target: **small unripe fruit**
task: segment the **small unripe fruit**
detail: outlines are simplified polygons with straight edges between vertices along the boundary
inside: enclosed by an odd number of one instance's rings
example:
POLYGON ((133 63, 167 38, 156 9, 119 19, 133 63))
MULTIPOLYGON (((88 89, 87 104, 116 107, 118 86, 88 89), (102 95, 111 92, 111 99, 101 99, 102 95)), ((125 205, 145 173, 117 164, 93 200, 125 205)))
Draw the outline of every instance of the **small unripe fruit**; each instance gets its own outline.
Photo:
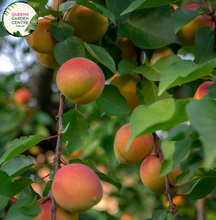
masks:
POLYGON ((26 40, 30 48, 40 53, 52 53, 54 52, 54 48, 55 46, 58 42, 53 36, 51 30, 52 25, 51 20, 47 19, 42 19, 38 21, 38 23, 37 27, 33 33, 26 37, 26 40))
POLYGON ((114 150, 116 157, 119 161, 120 162, 126 164, 135 164, 141 161, 149 155, 150 155, 154 148, 154 139, 152 135, 153 134, 149 134, 143 135, 134 139, 130 145, 130 146, 127 152, 125 149, 126 144, 130 137, 131 131, 130 127, 130 123, 128 123, 121 127, 116 134, 114 142, 114 150))
POLYGON ((102 38, 106 32, 108 28, 108 21, 107 17, 104 16, 84 6, 80 5, 76 5, 71 8, 71 9, 67 15, 66 14, 65 20, 71 22, 72 25, 75 31, 73 36, 76 36, 87 43, 92 43, 102 38))
POLYGON ((35 53, 37 57, 37 58, 40 62, 41 63, 45 66, 49 68, 56 69, 60 67, 60 65, 56 60, 54 54, 55 53, 43 54, 45 53, 40 53, 35 51, 35 53))
MULTIPOLYGON (((161 162, 159 158, 154 155, 149 155, 142 163, 140 169, 140 176, 143 183, 149 190, 156 194, 164 194, 164 193, 166 189, 165 178, 164 176, 160 177, 159 176, 161 168, 161 162)), ((177 167, 177 168, 169 173, 168 176, 171 184, 174 185, 176 184, 176 178, 181 172, 180 167, 177 167)))
POLYGON ((83 212, 90 209, 100 201, 102 197, 103 193, 102 185, 97 175, 88 167, 82 164, 70 164, 58 170, 54 177, 52 185, 52 191, 54 198, 58 204, 64 209, 70 212, 83 212))
POLYGON ((137 83, 141 80, 139 76, 134 74, 123 74, 118 77, 116 77, 111 81, 111 85, 115 85, 119 90, 119 92, 123 95, 127 102, 127 105, 131 108, 129 109, 133 110, 139 105, 140 105, 137 94, 136 93, 136 87, 137 83))
MULTIPOLYGON (((41 213, 35 218, 32 220, 52 220, 52 212, 51 208, 52 206, 51 201, 49 201, 45 203, 40 205, 41 209, 41 213)), ((56 205, 56 220, 78 220, 78 215, 79 214, 75 213, 68 212, 61 208, 60 206, 56 205)))
MULTIPOLYGON (((214 29, 214 22, 209 18, 202 16, 204 15, 200 15, 198 16, 190 22, 184 26, 178 31, 177 35, 180 40, 183 44, 185 46, 195 46, 195 35, 197 31, 200 27, 206 26, 210 26, 213 31, 214 29)), ((191 5, 187 5, 183 8, 186 10, 195 10, 199 8, 200 6, 197 4, 189 4, 191 5)))
POLYGON ((208 90, 205 88, 213 84, 216 84, 212 81, 207 81, 203 83, 197 88, 199 89, 197 89, 195 94, 194 97, 195 98, 199 100, 201 100, 205 95, 209 94, 208 90))
POLYGON ((69 100, 75 104, 85 105, 94 101, 99 97, 102 92, 104 88, 105 82, 105 78, 103 73, 99 66, 90 60, 83 58, 73 58, 64 63, 60 68, 57 74, 56 79, 57 85, 59 89, 69 100))
POLYGON ((17 90, 14 95, 14 99, 16 104, 21 107, 25 106, 30 100, 32 96, 31 92, 26 88, 21 88, 17 90))

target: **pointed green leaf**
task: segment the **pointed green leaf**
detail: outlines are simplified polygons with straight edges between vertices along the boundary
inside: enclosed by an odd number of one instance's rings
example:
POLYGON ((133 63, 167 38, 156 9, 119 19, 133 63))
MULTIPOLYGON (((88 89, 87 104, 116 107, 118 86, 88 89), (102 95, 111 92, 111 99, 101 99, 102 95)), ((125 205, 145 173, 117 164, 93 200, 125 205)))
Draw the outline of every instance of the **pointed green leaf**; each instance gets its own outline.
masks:
POLYGON ((1 210, 6 207, 8 203, 8 199, 13 195, 13 190, 14 192, 13 185, 11 179, 7 173, 0 170, 0 210, 1 210))
POLYGON ((29 178, 21 178, 19 179, 14 181, 13 184, 14 188, 14 192, 13 195, 16 195, 25 189, 33 183, 33 181, 29 178))
POLYGON ((151 220, 166 220, 167 212, 167 210, 161 209, 157 209, 159 210, 155 210, 153 213, 151 220))
POLYGON ((201 64, 206 62, 207 61, 215 58, 216 57, 215 42, 215 34, 209 26, 205 26, 200 28, 199 28, 196 33, 195 42, 195 48, 194 53, 195 57, 195 61, 197 64, 201 64))
POLYGON ((130 123, 131 121, 131 135, 126 145, 126 149, 128 149, 133 139, 141 135, 145 134, 152 133, 158 130, 165 130, 175 126, 189 120, 188 119, 186 114, 186 110, 185 108, 189 101, 188 99, 174 101, 174 99, 165 99, 158 101, 148 106, 142 105, 138 106, 132 113, 130 123))
POLYGON ((128 107, 126 99, 122 96, 117 87, 113 85, 105 85, 105 87, 102 93, 98 99, 97 98, 96 103, 109 115, 118 116, 130 113, 131 111, 132 110, 128 107))
POLYGON ((65 2, 59 5, 59 10, 63 12, 61 13, 64 13, 71 8, 76 4, 76 1, 69 1, 65 2))
POLYGON ((118 76, 119 76, 123 74, 135 73, 136 71, 137 66, 134 62, 127 59, 123 59, 119 62, 118 67, 118 76))
POLYGON ((37 134, 37 135, 26 137, 21 137, 20 139, 16 139, 12 142, 7 150, 0 159, 0 165, 4 163, 14 157, 22 153, 38 143, 43 140, 43 137, 41 135, 37 134))
POLYGON ((181 185, 186 182, 190 179, 190 170, 189 169, 185 171, 181 173, 181 174, 176 177, 176 184, 177 186, 181 185))
POLYGON ((208 168, 198 168, 195 172, 195 176, 198 177, 212 177, 216 178, 216 171, 208 168))
POLYGON ((1 170, 5 172, 11 177, 19 176, 21 174, 28 170, 34 165, 33 160, 31 156, 26 157, 25 155, 18 155, 11 159, 5 164, 1 167, 1 170))
POLYGON ((196 99, 194 100, 188 104, 187 109, 187 113, 193 127, 202 137, 201 138, 204 148, 204 156, 206 160, 204 164, 204 166, 208 167, 212 166, 216 158, 216 125, 216 113, 215 115, 216 109, 216 101, 209 99, 207 99, 197 100, 196 99))
POLYGON ((39 212, 40 214, 41 210, 41 209, 38 202, 37 201, 37 200, 38 199, 36 195, 34 199, 30 204, 25 204, 20 206, 21 211, 25 214, 31 216, 37 216, 39 212))
POLYGON ((182 27, 190 22, 199 15, 202 14, 195 10, 186 10, 180 7, 181 8, 177 8, 174 13, 173 18, 174 28, 174 32, 177 33, 180 29, 182 27))
POLYGON ((164 99, 168 99, 172 98, 172 95, 168 94, 170 93, 165 92, 160 96, 158 96, 158 88, 153 81, 152 81, 143 80, 139 82, 136 87, 137 89, 137 91, 136 91, 140 104, 150 105, 151 104, 157 101, 164 99))
POLYGON ((57 43, 54 50, 55 57, 58 63, 61 65, 67 61, 73 58, 78 57, 85 57, 85 49, 82 39, 81 41, 78 37, 72 36, 70 36, 64 41, 57 43))
POLYGON ((88 43, 84 42, 85 47, 92 56, 105 66, 109 69, 115 74, 116 73, 115 64, 114 60, 113 59, 107 51, 103 48, 99 46, 91 44, 86 44, 88 43))
POLYGON ((176 62, 177 61, 182 59, 178 56, 174 54, 171 54, 166 57, 159 59, 156 63, 151 66, 148 66, 144 65, 137 67, 136 72, 142 74, 146 79, 154 81, 160 81, 162 74, 166 68, 168 66, 172 63, 176 62))
POLYGON ((167 45, 174 43, 180 43, 177 37, 174 33, 173 22, 172 20, 173 10, 170 6, 166 5, 168 6, 163 6, 145 10, 141 10, 133 13, 128 22, 122 23, 119 25, 118 32, 119 36, 124 36, 132 40, 134 44, 138 47, 145 49, 151 49, 160 48, 167 45))
POLYGON ((161 80, 159 87, 159 95, 163 93, 166 90, 175 86, 176 86, 190 82, 200 78, 211 73, 216 65, 216 59, 215 59, 208 61, 200 66, 196 65, 193 61, 189 60, 183 60, 177 61, 169 65, 165 70, 162 75, 161 80))
POLYGON ((69 155, 75 151, 76 151, 82 147, 83 147, 88 135, 89 124, 82 114, 78 111, 73 109, 63 115, 63 126, 66 126, 70 121, 70 124, 67 130, 67 133, 63 134, 62 137, 62 142, 67 144, 67 155, 69 155))

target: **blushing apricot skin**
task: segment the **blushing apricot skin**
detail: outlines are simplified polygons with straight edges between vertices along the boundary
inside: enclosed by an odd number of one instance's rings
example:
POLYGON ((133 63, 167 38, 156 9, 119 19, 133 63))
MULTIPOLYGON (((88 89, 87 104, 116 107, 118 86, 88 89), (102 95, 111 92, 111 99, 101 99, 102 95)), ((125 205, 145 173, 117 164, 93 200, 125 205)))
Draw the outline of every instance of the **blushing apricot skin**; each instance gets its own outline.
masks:
POLYGON ((131 108, 129 109, 134 110, 136 107, 140 105, 137 94, 136 93, 136 84, 141 80, 138 75, 132 74, 124 74, 114 78, 111 82, 111 85, 115 85, 119 90, 119 92, 123 95, 127 102, 127 105, 131 108))
POLYGON ((197 100, 201 100, 205 95, 209 94, 208 90, 205 88, 213 84, 216 84, 212 81, 207 81, 203 83, 198 87, 198 88, 194 96, 194 98, 199 99, 197 100))
POLYGON ((105 78, 103 73, 99 66, 90 60, 83 58, 73 58, 64 63, 60 68, 57 74, 56 79, 57 85, 60 91, 72 102, 76 104, 84 105, 90 103, 94 101, 99 97, 102 92, 104 88, 105 82, 105 78))
POLYGON ((137 59, 139 55, 139 51, 137 47, 134 45, 132 41, 125 37, 118 37, 115 42, 116 45, 121 49, 122 53, 122 54, 121 58, 123 59, 125 58, 134 62, 137 63, 137 59))
MULTIPOLYGON (((199 15, 193 20, 184 26, 178 31, 177 35, 180 40, 183 44, 185 46, 195 46, 195 35, 197 31, 200 27, 206 26, 210 26, 213 31, 214 29, 214 22, 209 18, 204 17, 203 15, 199 15)), ((185 5, 184 9, 189 10, 196 10, 200 6, 196 4, 191 4, 186 6, 185 5)))
MULTIPOLYGON (((51 202, 47 202, 45 203, 40 205, 41 209, 41 213, 34 219, 32 220, 52 220, 52 215, 51 206, 52 206, 51 202)), ((56 220, 78 220, 78 214, 76 213, 71 213, 64 210, 60 207, 57 204, 56 209, 56 220)))
POLYGON ((91 208, 95 205, 101 200, 103 193, 102 186, 100 180, 96 174, 88 167, 82 164, 70 164, 58 170, 54 177, 52 185, 52 192, 55 199, 58 204, 64 209, 70 212, 77 212, 75 213, 83 212, 91 208))
POLYGON ((56 69, 60 67, 60 65, 56 60, 54 54, 55 53, 43 54, 45 53, 40 53, 35 51, 35 53, 39 62, 43 64, 45 66, 49 68, 56 69))
POLYGON ((102 38, 106 32, 108 28, 108 19, 102 15, 88 8, 81 5, 76 5, 71 8, 71 9, 67 15, 66 14, 65 20, 71 22, 72 25, 75 31, 73 36, 76 36, 87 43, 92 43, 102 38))
POLYGON ((153 134, 149 134, 143 135, 134 139, 131 144, 128 150, 129 151, 125 151, 125 147, 127 142, 129 139, 131 133, 130 124, 130 123, 124 125, 120 128, 116 134, 114 142, 114 150, 116 157, 119 161, 120 162, 126 164, 135 164, 141 161, 149 155, 150 155, 154 148, 154 139, 152 135, 153 134))
POLYGON ((52 25, 51 20, 47 19, 42 19, 38 21, 38 25, 34 32, 25 38, 30 48, 40 53, 52 53, 54 52, 54 48, 55 46, 58 42, 53 36, 51 30, 52 25))
POLYGON ((21 88, 17 90, 14 95, 14 99, 16 104, 21 107, 26 105, 30 100, 32 96, 31 92, 26 88, 21 88))
MULTIPOLYGON (((165 181, 165 177, 159 177, 160 172, 161 168, 161 162, 159 158, 153 155, 149 155, 142 163, 140 169, 140 176, 143 183, 149 190, 156 194, 164 194, 164 193, 166 189, 165 181)), ((181 172, 180 167, 177 167, 177 168, 169 173, 168 176, 171 184, 174 185, 176 184, 176 178, 181 172)))

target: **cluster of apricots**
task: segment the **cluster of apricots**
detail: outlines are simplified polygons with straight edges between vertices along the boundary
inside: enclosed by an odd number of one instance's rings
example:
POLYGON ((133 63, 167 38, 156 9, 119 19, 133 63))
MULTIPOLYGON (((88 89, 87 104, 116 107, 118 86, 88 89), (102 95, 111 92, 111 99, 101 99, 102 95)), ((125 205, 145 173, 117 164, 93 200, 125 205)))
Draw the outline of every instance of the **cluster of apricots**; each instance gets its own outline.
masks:
MULTIPOLYGON (((68 21, 71 23, 74 29, 74 36, 78 37, 82 40, 88 43, 92 43, 102 38, 106 32, 108 28, 108 18, 88 8, 81 5, 76 5, 70 9, 69 12, 63 15, 63 20, 68 21)), ((37 27, 33 33, 26 37, 26 40, 30 48, 34 50, 36 54, 38 60, 44 65, 49 68, 53 68, 55 69, 60 67, 59 63, 55 60, 54 51, 55 45, 59 42, 53 36, 51 29, 53 22, 56 22, 55 19, 53 21, 47 18, 43 18, 38 21, 37 27)))
MULTIPOLYGON (((155 146, 154 141, 152 134, 141 135, 133 140, 129 147, 129 148, 126 152, 125 148, 126 144, 130 137, 131 132, 130 123, 124 125, 117 131, 114 142, 114 152, 117 158, 120 163, 129 164, 135 164, 143 161, 140 168, 140 176, 143 183, 149 190, 156 194, 164 194, 166 189, 165 180, 164 176, 161 177, 159 176, 161 168, 161 161, 156 155, 152 154, 155 146)), ((174 185, 176 184, 176 178, 181 172, 180 167, 179 167, 169 173, 168 176, 171 184, 174 185)))
MULTIPOLYGON (((86 211, 90 209, 100 201, 103 195, 103 190, 101 182, 99 178, 95 173, 95 172, 88 167, 82 164, 75 164, 70 164, 63 167, 57 171, 54 177, 52 185, 52 193, 54 198, 56 202, 56 219, 67 220, 78 220, 78 213, 86 211)), ((40 204, 41 212, 34 220, 52 220, 52 210, 51 212, 52 205, 50 199, 44 203, 40 204)))

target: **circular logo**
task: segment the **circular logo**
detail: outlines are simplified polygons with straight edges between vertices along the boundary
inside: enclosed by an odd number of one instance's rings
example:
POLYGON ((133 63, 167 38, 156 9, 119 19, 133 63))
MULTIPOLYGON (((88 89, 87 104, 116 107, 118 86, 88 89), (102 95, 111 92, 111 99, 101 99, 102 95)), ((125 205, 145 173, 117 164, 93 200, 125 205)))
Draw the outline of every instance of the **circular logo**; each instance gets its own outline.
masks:
POLYGON ((5 28, 8 32, 10 34, 16 37, 25 37, 32 33, 36 28, 37 27, 38 19, 38 15, 33 7, 29 4, 25 2, 19 1, 11 4, 4 10, 2 18, 3 23, 5 28))

